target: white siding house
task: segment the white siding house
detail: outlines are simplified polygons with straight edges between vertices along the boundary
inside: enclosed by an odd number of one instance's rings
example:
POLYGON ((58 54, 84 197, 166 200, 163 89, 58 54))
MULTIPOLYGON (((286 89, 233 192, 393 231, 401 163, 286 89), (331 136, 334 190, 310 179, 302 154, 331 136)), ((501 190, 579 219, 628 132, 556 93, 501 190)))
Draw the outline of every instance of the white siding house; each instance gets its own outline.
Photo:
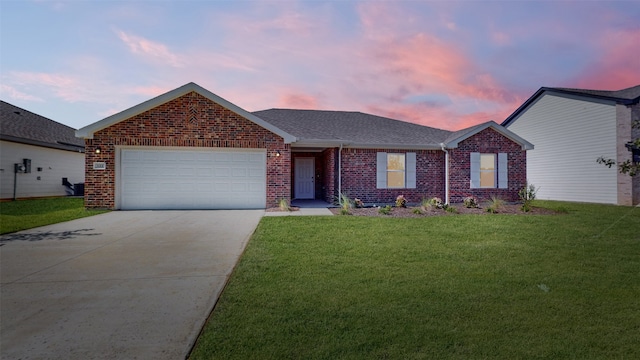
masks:
POLYGON ((70 184, 84 183, 84 144, 82 140, 75 137, 75 130, 69 127, 0 100, 0 198, 4 199, 61 196, 68 195, 69 189, 62 185, 62 179, 67 178, 70 184), (25 158, 30 166, 30 171, 15 171, 16 164, 25 165, 25 158))
POLYGON ((542 88, 501 124, 535 144, 535 149, 527 152, 527 173, 528 181, 538 187, 538 199, 630 205, 638 203, 638 192, 632 184, 637 181, 627 175, 619 174, 616 167, 609 168, 595 161, 602 156, 621 162, 631 158, 631 153, 624 145, 631 140, 631 131, 632 117, 639 113, 634 109, 639 106, 640 86, 618 91, 607 91, 568 89, 542 88))

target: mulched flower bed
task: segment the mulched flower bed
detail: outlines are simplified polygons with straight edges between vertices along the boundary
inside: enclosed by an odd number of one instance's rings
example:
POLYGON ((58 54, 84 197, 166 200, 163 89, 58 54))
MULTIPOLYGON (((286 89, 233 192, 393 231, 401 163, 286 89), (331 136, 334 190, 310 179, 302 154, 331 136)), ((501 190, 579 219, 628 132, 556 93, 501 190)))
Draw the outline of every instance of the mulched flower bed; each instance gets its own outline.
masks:
MULTIPOLYGON (((415 218, 431 216, 454 216, 460 214, 492 215, 493 213, 487 212, 486 208, 466 208, 460 204, 458 205, 452 205, 457 209, 456 213, 449 212, 443 209, 424 209, 420 207, 392 207, 391 213, 387 215, 379 213, 379 208, 375 207, 363 208, 352 208, 349 213, 354 216, 394 217, 407 218, 415 218), (417 214, 413 212, 415 208, 420 209, 421 213, 417 214)), ((500 214, 527 215, 552 215, 557 213, 550 209, 532 207, 528 213, 521 210, 521 204, 506 204, 501 207, 497 213, 500 214)), ((330 208, 329 210, 336 215, 341 215, 341 208, 330 208)))

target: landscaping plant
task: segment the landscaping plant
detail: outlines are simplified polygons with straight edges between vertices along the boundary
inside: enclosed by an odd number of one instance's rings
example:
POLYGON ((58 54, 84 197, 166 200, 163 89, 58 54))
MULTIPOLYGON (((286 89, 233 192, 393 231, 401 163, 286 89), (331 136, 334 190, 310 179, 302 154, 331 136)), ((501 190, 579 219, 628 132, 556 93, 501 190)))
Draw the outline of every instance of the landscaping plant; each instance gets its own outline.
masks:
POLYGON ((281 198, 278 202, 279 209, 282 211, 291 211, 291 208, 287 199, 285 198, 281 198))
POLYGON ((463 199, 463 205, 467 208, 476 208, 479 206, 478 199, 474 196, 468 196, 464 198, 463 199))
POLYGON ((396 199, 395 202, 395 206, 398 207, 406 207, 406 200, 404 196, 403 195, 399 195, 396 199))
POLYGON ((437 209, 442 209, 444 206, 444 204, 441 198, 435 197, 434 197, 429 200, 429 204, 433 207, 437 209))
POLYGON ((387 206, 381 207, 378 210, 378 211, 380 214, 387 215, 391 214, 392 209, 390 205, 385 205, 387 206))
POLYGON ((345 193, 341 193, 340 196, 341 215, 349 215, 351 209, 353 205, 351 200, 345 193))
POLYGON ((499 213, 505 203, 505 201, 500 198, 495 196, 491 196, 491 200, 490 200, 488 205, 486 208, 487 212, 494 213, 499 213))
POLYGON ((521 210, 528 213, 531 209, 531 203, 535 200, 538 189, 532 184, 526 183, 524 187, 518 192, 519 197, 523 204, 522 204, 521 210))
POLYGON ((456 214, 454 213, 458 213, 458 209, 455 206, 451 205, 445 205, 444 209, 445 209, 446 212, 456 214))

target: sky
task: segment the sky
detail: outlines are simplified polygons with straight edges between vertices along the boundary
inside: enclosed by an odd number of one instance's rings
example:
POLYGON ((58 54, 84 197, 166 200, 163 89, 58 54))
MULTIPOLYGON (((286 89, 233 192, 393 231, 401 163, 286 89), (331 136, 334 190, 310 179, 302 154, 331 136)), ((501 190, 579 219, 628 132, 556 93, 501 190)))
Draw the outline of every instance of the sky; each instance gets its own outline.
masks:
POLYGON ((630 1, 300 1, 14 1, 0 0, 0 99, 69 126, 79 129, 192 81, 247 111, 281 108, 359 111, 454 131, 490 120, 500 123, 541 87, 559 87, 617 90, 640 84, 640 0, 630 1))

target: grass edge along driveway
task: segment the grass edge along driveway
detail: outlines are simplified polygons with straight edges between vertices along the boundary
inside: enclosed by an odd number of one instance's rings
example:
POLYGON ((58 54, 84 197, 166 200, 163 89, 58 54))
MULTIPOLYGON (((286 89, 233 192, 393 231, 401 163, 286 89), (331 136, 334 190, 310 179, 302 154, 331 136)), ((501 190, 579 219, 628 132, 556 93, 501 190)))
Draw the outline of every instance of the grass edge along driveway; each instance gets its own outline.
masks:
POLYGON ((107 212, 107 210, 85 210, 82 198, 57 197, 59 198, 28 199, 23 200, 0 202, 0 234, 9 233, 76 219, 95 215, 107 212))
POLYGON ((416 219, 389 219, 341 216, 264 218, 258 228, 191 354, 191 359, 284 359, 362 359, 377 358, 400 359, 539 358, 570 359, 640 358, 640 226, 640 208, 549 202, 537 202, 539 206, 562 208, 564 214, 544 216, 495 215, 479 216, 447 216, 416 219))

